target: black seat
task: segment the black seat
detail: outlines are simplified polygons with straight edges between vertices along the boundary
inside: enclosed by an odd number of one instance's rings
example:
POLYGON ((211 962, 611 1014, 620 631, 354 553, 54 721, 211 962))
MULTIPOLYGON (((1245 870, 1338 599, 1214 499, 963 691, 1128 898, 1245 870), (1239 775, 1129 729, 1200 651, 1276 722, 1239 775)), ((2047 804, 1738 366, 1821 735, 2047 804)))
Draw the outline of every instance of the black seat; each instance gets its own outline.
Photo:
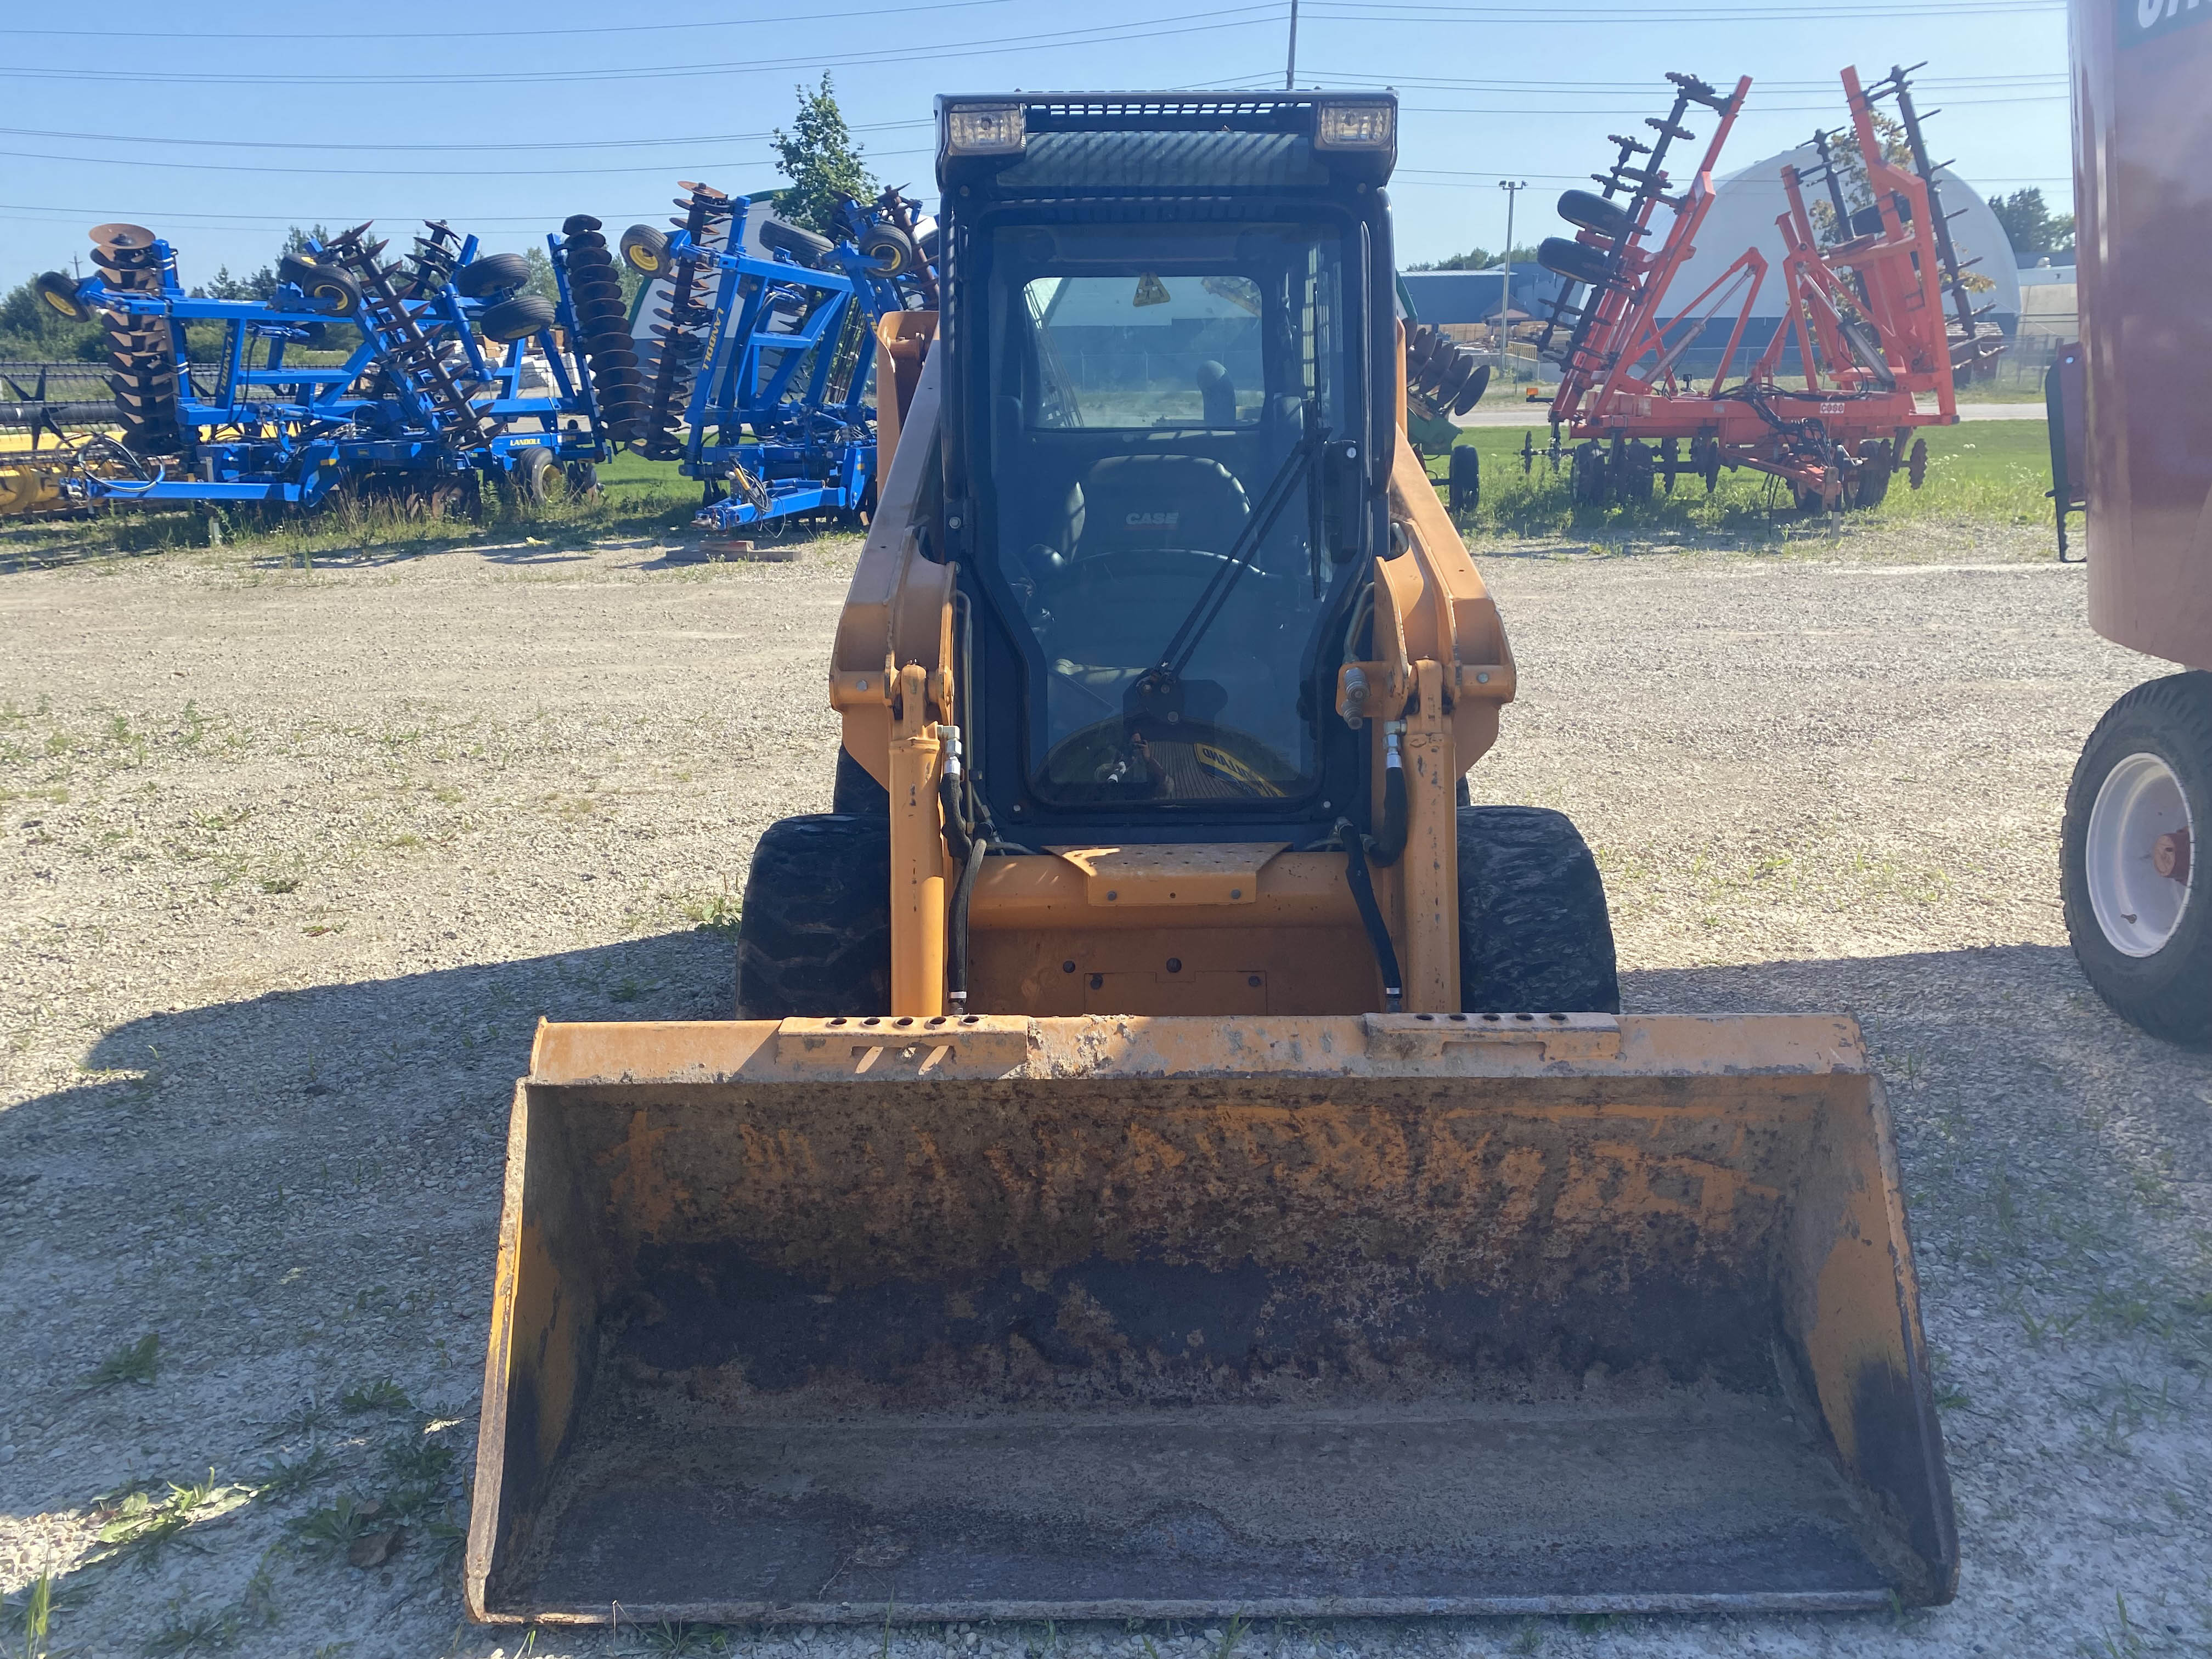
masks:
POLYGON ((1224 465, 1209 458, 1181 454, 1140 454, 1106 457, 1093 465, 1083 483, 1079 501, 1072 501, 1070 538, 1077 561, 1109 551, 1187 550, 1225 553, 1233 545, 1250 514, 1244 489, 1224 465))

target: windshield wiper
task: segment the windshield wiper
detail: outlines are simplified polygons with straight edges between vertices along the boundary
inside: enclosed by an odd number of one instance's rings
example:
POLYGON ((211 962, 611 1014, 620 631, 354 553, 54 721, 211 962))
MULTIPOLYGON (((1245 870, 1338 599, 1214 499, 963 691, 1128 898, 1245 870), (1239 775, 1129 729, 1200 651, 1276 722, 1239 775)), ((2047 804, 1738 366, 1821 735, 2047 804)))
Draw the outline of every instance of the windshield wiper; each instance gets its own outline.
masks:
MULTIPOLYGON (((1310 425, 1285 457, 1223 562, 1164 647, 1157 663, 1132 683, 1125 696, 1125 719, 1151 714, 1181 714, 1182 674, 1219 613, 1328 438, 1328 429, 1310 425)), ((1309 523, 1309 536, 1317 534, 1317 525, 1309 523)))

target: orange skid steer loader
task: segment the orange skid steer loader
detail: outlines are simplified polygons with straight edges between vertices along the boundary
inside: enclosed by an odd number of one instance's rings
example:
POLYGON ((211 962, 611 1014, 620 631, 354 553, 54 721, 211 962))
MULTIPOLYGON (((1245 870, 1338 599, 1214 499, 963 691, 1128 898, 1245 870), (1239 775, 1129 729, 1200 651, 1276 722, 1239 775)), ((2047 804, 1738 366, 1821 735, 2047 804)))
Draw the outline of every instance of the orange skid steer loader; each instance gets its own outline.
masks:
POLYGON ((1848 1018, 1622 1016, 1602 887, 1582 838, 1557 812, 1468 804, 1463 775, 1492 743, 1516 676, 1496 609, 1407 442, 1388 204, 1395 100, 1308 94, 1047 95, 939 100, 942 312, 889 317, 878 339, 884 486, 835 643, 829 696, 844 720, 835 811, 770 827, 745 890, 735 1021, 544 1025, 514 1103, 465 1593, 478 1619, 553 1622, 1127 1618, 1876 1607, 1949 1599, 1957 1546, 1886 1104, 1848 1018))

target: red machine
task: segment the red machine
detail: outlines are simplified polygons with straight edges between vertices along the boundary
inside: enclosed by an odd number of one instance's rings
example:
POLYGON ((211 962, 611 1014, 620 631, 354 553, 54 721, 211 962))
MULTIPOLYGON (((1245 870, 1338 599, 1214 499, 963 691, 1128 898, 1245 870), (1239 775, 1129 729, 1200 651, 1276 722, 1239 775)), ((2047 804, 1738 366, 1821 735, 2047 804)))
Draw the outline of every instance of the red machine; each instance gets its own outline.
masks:
POLYGON ((1593 175, 1603 191, 1567 191, 1558 209, 1579 234, 1543 243, 1539 260, 1567 280, 1542 343, 1563 370, 1552 414, 1555 459, 1564 434, 1574 441, 1570 485, 1577 501, 1639 501, 1686 471, 1713 487, 1722 469, 1752 468, 1786 482, 1801 509, 1833 511, 1879 502, 1900 465, 1917 488, 1924 471, 1925 441, 1905 447, 1914 428, 1957 420, 1953 374, 1990 350, 1994 330, 1982 326, 1968 297, 1902 69, 1868 89, 1848 68, 1842 74, 1868 203, 1854 209, 1825 133, 1815 138, 1820 166, 1781 172, 1788 207, 1777 221, 1785 251, 1778 270, 1753 246, 1685 305, 1668 300, 1714 198, 1712 172, 1752 82, 1745 76, 1724 96, 1693 76, 1670 73, 1677 96, 1652 145, 1615 135, 1620 155, 1608 174, 1593 175), (1695 137, 1681 124, 1694 105, 1711 110, 1717 122, 1687 188, 1670 197, 1667 150, 1695 137), (1771 277, 1785 288, 1784 323, 1731 383, 1759 294, 1771 277), (1687 352, 1730 307, 1734 320, 1718 362, 1701 392, 1678 369, 1687 352), (1876 101, 1894 98, 1913 165, 1888 160, 1874 115, 1876 101), (1825 184, 1832 222, 1825 243, 1804 198, 1808 180, 1825 184), (1803 383, 1782 383, 1782 358, 1794 340, 1803 383), (1673 212, 1658 246, 1645 246, 1656 208, 1673 212), (1551 343, 1564 325, 1572 329, 1564 349, 1551 343))
POLYGON ((2118 1012, 2154 1034, 2196 1047, 2212 1046, 2212 881, 2194 854, 2198 823, 2212 833, 2212 400, 2204 394, 2212 333, 2206 274, 2212 252, 2212 189, 2201 164, 2212 132, 2212 8, 2150 0, 2075 0, 2071 9, 2081 347, 2061 357, 2050 379, 2055 495, 2061 511, 2086 506, 2088 621, 2100 636, 2185 669, 2136 687, 2112 706, 2087 741, 2068 792, 2061 842, 2061 892, 2072 946, 2091 984, 2118 1012))

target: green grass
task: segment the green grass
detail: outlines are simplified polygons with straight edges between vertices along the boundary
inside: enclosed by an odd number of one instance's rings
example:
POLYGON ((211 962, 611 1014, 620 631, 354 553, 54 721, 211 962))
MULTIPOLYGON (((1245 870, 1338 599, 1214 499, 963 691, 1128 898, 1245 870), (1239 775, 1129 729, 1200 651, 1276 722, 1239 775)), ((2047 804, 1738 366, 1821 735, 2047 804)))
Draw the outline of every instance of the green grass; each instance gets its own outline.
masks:
MULTIPOLYGON (((1774 541, 1820 522, 1795 514, 1787 491, 1747 469, 1722 474, 1718 488, 1709 496, 1700 481, 1684 477, 1671 496, 1661 489, 1650 502, 1629 507, 1577 507, 1569 500, 1565 463, 1556 475, 1545 456, 1548 428, 1482 428, 1462 430, 1458 444, 1474 447, 1481 456, 1482 499, 1475 511, 1462 517, 1462 530, 1475 536, 1509 537, 1606 536, 1668 532, 1774 541), (1532 434, 1538 452, 1533 467, 1523 472, 1522 446, 1532 434)), ((1925 485, 1915 492, 1900 472, 1880 507, 1846 515, 1850 523, 1874 526, 1958 519, 2003 526, 2042 526, 2050 523, 2048 447, 2045 422, 2027 420, 1976 422, 1923 430, 1929 453, 1925 485)), ((1431 460, 1431 474, 1442 477, 1445 465, 1441 455, 1431 460)))
POLYGON ((118 1350, 100 1363, 86 1378, 88 1387, 103 1389, 127 1382, 143 1386, 154 1382, 158 1372, 160 1338, 158 1333, 149 1333, 136 1342, 118 1350))
POLYGON ((0 567, 77 562, 87 558, 216 545, 234 547, 263 562, 310 568, 318 562, 346 558, 386 562, 482 543, 537 542, 550 548, 574 546, 604 538, 659 535, 687 526, 700 501, 700 485, 681 476, 674 462, 650 461, 624 452, 601 466, 599 495, 531 507, 504 502, 488 483, 483 491, 481 523, 459 517, 415 520, 381 502, 331 501, 307 514, 255 505, 214 509, 197 505, 148 510, 122 509, 95 520, 40 522, 11 528, 0 546, 0 567))

